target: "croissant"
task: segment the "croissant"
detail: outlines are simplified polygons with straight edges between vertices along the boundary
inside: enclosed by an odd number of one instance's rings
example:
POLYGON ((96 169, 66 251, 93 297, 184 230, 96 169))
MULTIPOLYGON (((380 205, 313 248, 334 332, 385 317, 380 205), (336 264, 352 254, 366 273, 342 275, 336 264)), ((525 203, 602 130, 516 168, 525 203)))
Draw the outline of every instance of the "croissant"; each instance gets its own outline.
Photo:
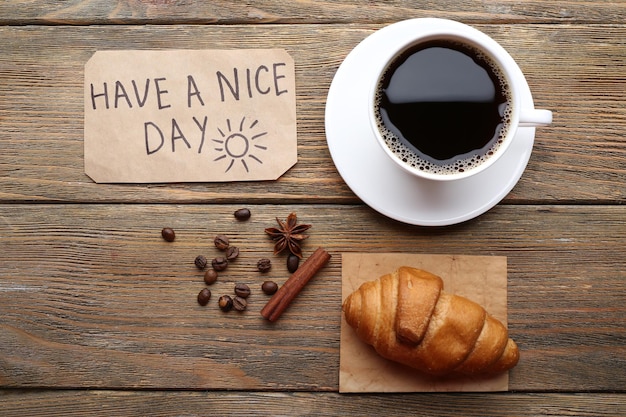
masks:
POLYGON ((506 327, 499 321, 487 313, 480 305, 463 297, 444 292, 442 278, 428 272, 408 267, 401 267, 395 272, 385 275, 374 281, 367 282, 346 298, 342 307, 347 323, 353 328, 360 339, 373 347, 379 355, 431 375, 440 376, 451 374, 475 375, 500 373, 514 367, 519 359, 519 351, 514 341, 509 338, 506 327))

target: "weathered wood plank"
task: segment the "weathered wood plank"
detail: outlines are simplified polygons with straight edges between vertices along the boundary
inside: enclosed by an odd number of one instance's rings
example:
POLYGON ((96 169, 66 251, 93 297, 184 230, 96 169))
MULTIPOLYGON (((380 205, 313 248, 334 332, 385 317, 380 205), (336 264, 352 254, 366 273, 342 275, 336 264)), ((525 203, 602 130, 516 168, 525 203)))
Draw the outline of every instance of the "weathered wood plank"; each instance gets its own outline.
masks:
POLYGON ((73 388, 80 387, 115 388, 286 390, 334 391, 338 389, 341 252, 411 252, 508 256, 509 273, 509 326, 522 351, 521 363, 511 372, 510 389, 518 391, 579 391, 622 390, 626 384, 626 340, 624 294, 626 290, 626 206, 499 206, 471 222, 444 228, 408 227, 382 217, 366 207, 319 205, 250 206, 254 216, 247 222, 238 222, 231 216, 237 205, 1 205, 3 232, 0 236, 0 376, 1 387, 73 388), (323 246, 334 256, 330 263, 310 284, 278 322, 270 325, 258 315, 267 299, 258 288, 267 277, 281 283, 288 277, 283 257, 273 257, 271 243, 262 230, 294 210, 303 222, 314 224, 303 250, 307 256, 318 246, 323 246), (196 295, 205 286, 192 261, 200 253, 210 258, 219 254, 211 242, 217 233, 226 233, 242 253, 212 287, 215 296, 208 307, 197 306, 196 295), (220 294, 231 294, 235 282, 246 282, 254 289, 247 312, 223 314, 215 303, 220 294), (271 272, 262 276, 255 269, 257 259, 268 256, 275 262, 271 272), (175 243, 162 241, 159 230, 167 225, 178 231, 175 243))
MULTIPOLYGON (((324 128, 324 107, 329 85, 336 69, 349 51, 361 40, 380 26, 346 25, 317 25, 269 26, 200 26, 0 27, 0 140, 3 151, 0 155, 0 201, 154 202, 275 202, 294 201, 357 202, 356 198, 338 175, 326 146, 324 128), (83 130, 82 77, 84 64, 97 49, 239 48, 248 46, 286 48, 296 61, 299 163, 277 182, 229 184, 157 184, 150 186, 122 185, 95 185, 83 172, 83 130)), ((626 199, 626 170, 623 163, 626 153, 626 54, 626 25, 563 25, 489 25, 480 27, 503 44, 518 61, 526 74, 537 106, 555 110, 554 126, 538 131, 534 152, 527 170, 519 184, 507 198, 506 202, 570 202, 623 203, 626 199)))
POLYGON ((285 415, 294 416, 383 415, 391 417, 400 416, 479 416, 483 417, 509 415, 536 417, 541 416, 564 417, 569 416, 622 417, 626 412, 626 396, 622 394, 530 394, 511 393, 498 395, 470 394, 459 395, 441 394, 405 395, 375 395, 361 396, 326 393, 195 392, 130 392, 93 390, 95 391, 10 391, 0 392, 0 402, 5 417, 72 416, 90 416, 97 417, 150 415, 154 416, 237 415, 254 416, 285 415))
POLYGON ((6 0, 0 6, 0 24, 65 24, 78 25, 101 24, 159 24, 184 23, 207 24, 276 23, 352 23, 357 22, 380 23, 415 17, 442 17, 473 22, 497 22, 501 23, 520 22, 558 22, 569 23, 573 22, 622 23, 626 20, 626 5, 622 2, 571 0, 552 2, 534 0, 521 2, 513 0, 455 1, 442 1, 400 0, 369 2, 365 5, 357 0, 301 1, 295 3, 280 1, 265 0, 248 3, 224 0, 207 2, 162 0, 121 1, 113 2, 102 0, 76 0, 57 2, 6 0))

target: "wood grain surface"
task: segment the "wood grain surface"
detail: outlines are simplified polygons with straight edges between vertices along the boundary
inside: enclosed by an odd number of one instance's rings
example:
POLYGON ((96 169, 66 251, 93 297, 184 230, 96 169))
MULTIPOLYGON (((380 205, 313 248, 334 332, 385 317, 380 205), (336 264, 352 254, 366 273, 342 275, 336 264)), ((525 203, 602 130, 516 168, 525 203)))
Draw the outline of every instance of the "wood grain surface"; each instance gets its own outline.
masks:
POLYGON ((378 415, 497 416, 626 416, 626 39, 626 2, 597 0, 517 1, 510 0, 458 1, 263 1, 96 0, 36 1, 5 0, 0 3, 0 317, 0 415, 7 416, 378 415), (536 107, 554 111, 554 125, 537 131, 531 160, 519 183, 501 203, 476 219, 448 227, 409 226, 387 219, 362 203, 342 180, 325 145, 324 112, 328 89, 339 64, 360 41, 389 23, 413 17, 446 17, 474 25, 501 43, 517 61, 529 82, 536 107), (98 50, 243 48, 285 48, 296 61, 298 163, 277 181, 232 183, 95 184, 83 172, 83 65, 98 50), (487 394, 339 395, 338 390, 342 252, 396 252, 506 256, 508 261, 508 326, 522 352, 521 362, 510 374, 510 393, 487 394), (263 320, 259 312, 268 299, 259 288, 265 278, 282 283, 288 278, 284 256, 272 255, 272 243, 262 230, 292 212, 313 226, 303 248, 306 257, 321 245, 334 256, 275 324, 263 320), (196 255, 218 256, 212 241, 217 233, 227 234, 242 253, 210 288, 213 293, 208 307, 199 306, 195 297, 205 285, 193 262, 196 255), (221 294, 232 294, 236 282, 247 282, 253 290, 247 311, 222 313, 215 302, 221 294), (261 256, 273 260, 272 271, 261 275, 254 266, 261 256), (235 221, 233 211, 244 206, 253 210, 249 222, 235 221), (176 230, 177 240, 168 244, 159 234, 166 225, 176 230))
MULTIPOLYGON (((227 202, 235 200, 272 203, 290 201, 359 202, 338 175, 326 146, 324 130, 324 108, 329 85, 338 66, 352 48, 379 26, 312 25, 279 25, 272 26, 187 26, 0 27, 0 75, 3 81, 0 87, 2 146, 0 157, 0 200, 9 201, 137 202, 227 202), (296 61, 298 136, 298 164, 274 183, 206 184, 102 185, 93 183, 83 172, 83 66, 97 49, 208 48, 237 48, 241 46, 245 45, 285 48, 296 61)), ((538 129, 534 150, 526 173, 505 202, 618 203, 626 201, 626 168, 623 162, 626 157, 626 77, 626 26, 596 25, 519 25, 478 26, 503 44, 520 63, 533 92, 536 106, 554 110, 554 124, 548 129, 538 129)))
POLYGON ((272 255, 272 243, 262 230, 274 224, 274 216, 286 217, 286 206, 250 206, 254 218, 242 224, 231 215, 237 207, 225 205, 9 205, 3 207, 4 229, 12 232, 2 237, 4 263, 0 264, 3 354, 2 385, 9 387, 117 388, 268 389, 337 391, 338 383, 338 353, 341 295, 341 253, 378 251, 508 256, 509 330, 523 352, 521 362, 511 373, 510 389, 520 391, 621 390, 626 384, 626 374, 613 372, 614 367, 626 365, 626 330, 623 325, 626 248, 622 245, 626 207, 499 206, 471 223, 442 228, 407 227, 381 217, 361 206, 288 206, 304 221, 314 225, 305 247, 305 257, 320 245, 334 255, 329 264, 315 277, 278 322, 271 324, 262 319, 259 312, 267 300, 259 288, 266 278, 282 283, 288 276, 284 257, 272 255), (214 298, 207 308, 198 306, 195 295, 204 287, 202 275, 192 263, 199 253, 211 258, 220 255, 211 242, 218 233, 227 234, 242 253, 212 287, 214 298), (235 282, 246 282, 255 290, 246 312, 223 314, 215 302, 220 294, 232 294, 235 282), (274 266, 268 275, 256 272, 256 260, 269 256, 274 266), (165 225, 177 230, 176 242, 166 243, 159 235, 165 225))
POLYGON ((557 2, 504 0, 485 0, 478 2, 467 0, 453 1, 449 0, 437 1, 407 0, 371 1, 366 3, 356 0, 334 0, 320 1, 302 0, 295 3, 266 0, 247 2, 215 0, 209 2, 170 0, 122 0, 113 2, 101 0, 68 0, 61 2, 6 0, 0 6, 0 22, 7 24, 69 24, 73 25, 108 24, 241 24, 276 23, 292 24, 307 23, 353 23, 390 22, 415 17, 440 17, 477 23, 573 22, 584 23, 623 23, 626 19, 626 6, 623 1, 585 0, 561 0, 557 2))
POLYGON ((393 417, 410 415, 418 417, 427 416, 456 417, 460 415, 471 417, 486 417, 508 415, 524 417, 548 416, 563 417, 571 416, 622 417, 626 403, 623 395, 610 393, 589 395, 550 393, 525 394, 511 393, 496 395, 474 394, 366 395, 341 395, 334 393, 287 392, 181 392, 177 391, 133 392, 100 390, 80 391, 63 390, 54 392, 46 391, 10 391, 4 394, 3 409, 7 416, 80 416, 109 417, 113 415, 150 416, 200 416, 209 415, 232 416, 236 415, 255 416, 308 416, 335 417, 339 415, 383 415, 393 417))

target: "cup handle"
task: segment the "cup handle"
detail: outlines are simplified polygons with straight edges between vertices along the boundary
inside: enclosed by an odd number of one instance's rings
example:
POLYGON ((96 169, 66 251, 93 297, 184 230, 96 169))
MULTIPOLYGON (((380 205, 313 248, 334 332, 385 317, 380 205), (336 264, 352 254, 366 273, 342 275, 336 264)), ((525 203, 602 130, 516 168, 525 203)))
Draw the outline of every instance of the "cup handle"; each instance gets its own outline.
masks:
POLYGON ((523 109, 520 113, 519 120, 519 127, 531 127, 546 126, 552 124, 552 112, 548 110, 538 109, 523 109))

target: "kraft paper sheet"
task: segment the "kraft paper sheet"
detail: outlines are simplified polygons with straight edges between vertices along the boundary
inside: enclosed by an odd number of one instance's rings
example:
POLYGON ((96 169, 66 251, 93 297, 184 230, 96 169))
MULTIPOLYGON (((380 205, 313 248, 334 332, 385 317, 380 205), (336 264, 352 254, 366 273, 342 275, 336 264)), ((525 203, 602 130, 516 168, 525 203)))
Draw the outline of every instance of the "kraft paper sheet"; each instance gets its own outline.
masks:
MULTIPOLYGON (((409 266, 425 270, 440 276, 444 282, 444 291, 464 296, 482 305, 487 311, 506 325, 507 321, 507 257, 483 256, 407 254, 403 253, 374 254, 368 253, 344 253, 342 260, 342 301, 364 282, 374 280, 383 275, 392 272, 400 266, 409 266)), ((466 391, 471 392, 508 391, 508 372, 492 377, 433 378, 419 373, 404 366, 387 360, 381 357, 368 345, 359 340, 353 330, 346 322, 342 313, 340 348, 340 372, 339 391, 343 393, 384 392, 445 392, 466 391)))
POLYGON ((95 182, 110 183, 216 182, 273 180, 278 178, 297 162, 295 69, 293 59, 283 49, 242 49, 238 50, 153 50, 97 51, 85 65, 84 94, 85 123, 84 154, 85 171, 95 182))

